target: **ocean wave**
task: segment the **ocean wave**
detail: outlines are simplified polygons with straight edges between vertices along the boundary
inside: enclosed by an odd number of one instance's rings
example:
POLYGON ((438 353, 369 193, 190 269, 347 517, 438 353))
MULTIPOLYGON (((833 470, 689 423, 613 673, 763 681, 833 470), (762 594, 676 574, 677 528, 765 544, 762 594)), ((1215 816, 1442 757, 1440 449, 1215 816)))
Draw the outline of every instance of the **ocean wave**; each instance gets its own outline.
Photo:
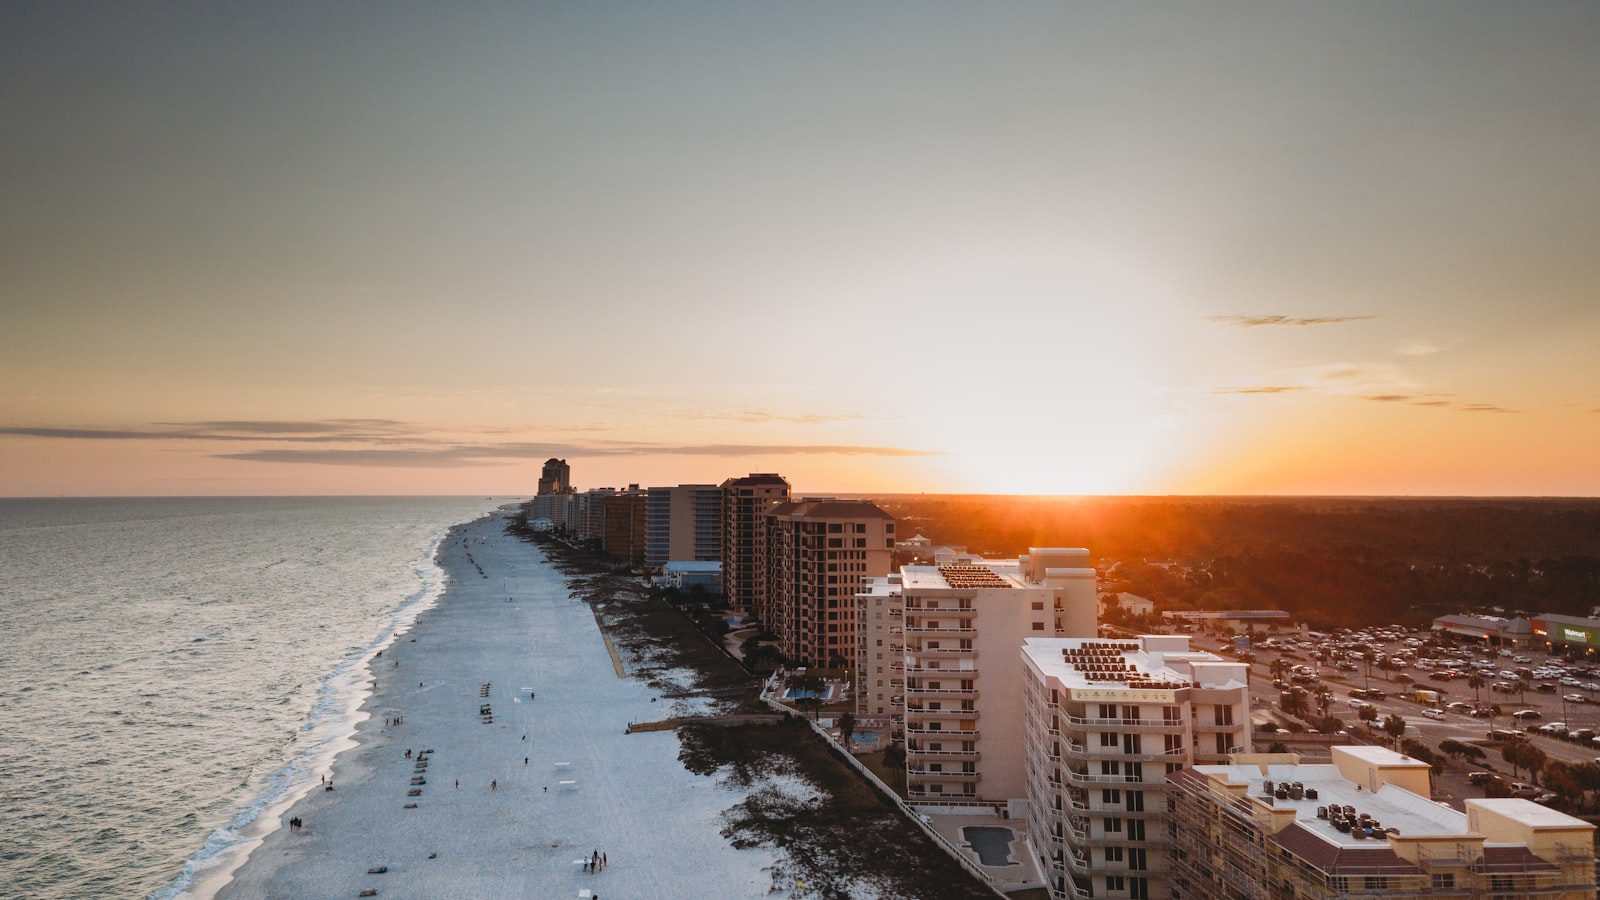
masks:
POLYGON ((312 774, 350 744, 361 718, 360 707, 368 695, 372 660, 413 624, 418 615, 432 606, 443 592, 447 578, 435 559, 452 526, 445 526, 432 535, 425 555, 413 565, 420 586, 395 607, 376 636, 352 649, 341 662, 319 679, 315 704, 289 743, 296 746, 288 760, 266 776, 263 788, 239 807, 226 825, 218 827, 185 862, 176 880, 149 895, 152 900, 171 900, 183 896, 210 896, 227 883, 233 872, 272 829, 264 817, 286 808, 312 789, 312 774))

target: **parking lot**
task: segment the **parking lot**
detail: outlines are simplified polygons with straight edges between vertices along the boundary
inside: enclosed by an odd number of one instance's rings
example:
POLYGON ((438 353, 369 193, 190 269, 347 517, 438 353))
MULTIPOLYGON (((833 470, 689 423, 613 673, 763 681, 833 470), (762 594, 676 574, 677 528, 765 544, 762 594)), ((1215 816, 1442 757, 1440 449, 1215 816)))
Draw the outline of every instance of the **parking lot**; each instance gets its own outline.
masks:
MULTIPOLYGON (((1297 683, 1310 689, 1320 682, 1332 690, 1329 714, 1341 718, 1352 732, 1359 726, 1359 706, 1369 703, 1381 721, 1389 715, 1401 716, 1408 726, 1406 736, 1437 750, 1441 741, 1482 742, 1492 730, 1524 732, 1549 758, 1577 764, 1600 759, 1600 746, 1589 735, 1600 730, 1600 663, 1525 648, 1505 649, 1463 644, 1425 632, 1390 627, 1312 636, 1294 634, 1255 640, 1251 652, 1252 706, 1279 714, 1281 692, 1297 683), (1538 729, 1551 725, 1578 733, 1576 742, 1538 729), (1438 703, 1418 702, 1417 690, 1437 692, 1438 703), (1476 690, 1469 686, 1469 675, 1476 672, 1484 681, 1476 690), (1274 678, 1274 661, 1282 659, 1281 678, 1274 678), (1383 693, 1382 697, 1365 696, 1369 688, 1383 693), (1480 716, 1497 706, 1500 714, 1491 716, 1480 716)), ((1466 762, 1449 766, 1435 788, 1458 806, 1462 797, 1483 796, 1482 787, 1467 784, 1466 770, 1487 767, 1466 762)), ((1196 645, 1234 656, 1232 639, 1197 636, 1196 645)), ((1485 747, 1491 767, 1505 774, 1511 769, 1496 750, 1485 747)))

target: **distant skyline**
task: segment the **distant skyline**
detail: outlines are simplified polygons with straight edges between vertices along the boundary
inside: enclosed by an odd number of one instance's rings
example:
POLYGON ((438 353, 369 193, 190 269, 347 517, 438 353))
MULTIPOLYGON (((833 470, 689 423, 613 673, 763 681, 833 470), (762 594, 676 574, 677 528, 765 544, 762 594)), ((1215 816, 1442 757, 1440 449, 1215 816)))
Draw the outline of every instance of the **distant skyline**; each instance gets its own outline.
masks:
POLYGON ((1600 4, 1455 2, 1219 3, 534 4, 511 8, 409 4, 70 5, 17 2, 0 15, 0 495, 367 494, 532 494, 544 457, 567 457, 575 486, 705 482, 754 471, 782 471, 801 492, 1600 496, 1600 4))

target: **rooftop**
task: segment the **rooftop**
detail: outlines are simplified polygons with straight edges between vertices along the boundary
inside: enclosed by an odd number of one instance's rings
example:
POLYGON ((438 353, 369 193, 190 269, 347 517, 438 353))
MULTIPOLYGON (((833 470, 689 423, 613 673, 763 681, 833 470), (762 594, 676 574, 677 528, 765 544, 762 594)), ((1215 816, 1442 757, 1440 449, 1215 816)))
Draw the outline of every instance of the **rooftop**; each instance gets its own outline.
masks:
POLYGON ((989 560, 975 559, 970 562, 941 565, 912 565, 900 567, 906 590, 957 590, 981 588, 1035 588, 1040 587, 1024 580, 1018 560, 989 560))
MULTIPOLYGON (((1298 827, 1338 848, 1365 848, 1385 846, 1386 838, 1380 833, 1393 827, 1400 836, 1466 835, 1469 831, 1465 814, 1392 784, 1383 784, 1374 792, 1346 779, 1334 764, 1270 764, 1265 767, 1255 764, 1195 766, 1197 772, 1225 779, 1232 784, 1249 784, 1248 797, 1277 809, 1294 808, 1298 827), (1338 819, 1329 814, 1336 806, 1344 811, 1338 819), (1272 784, 1273 794, 1266 793, 1267 782, 1272 784), (1287 796, 1278 788, 1288 786, 1287 796)), ((1378 746, 1340 749, 1380 751, 1393 759, 1388 764, 1407 762, 1426 768, 1426 764, 1378 746)))
POLYGON ((1041 673, 1060 682, 1067 689, 1093 689, 1122 688, 1132 690, 1164 689, 1169 690, 1191 687, 1226 688, 1243 687, 1248 669, 1245 663, 1226 660, 1211 653, 1189 649, 1188 636, 1159 635, 1130 640, 1106 640, 1090 638, 1032 638, 1025 640, 1022 652, 1041 673))
POLYGON ((781 503, 770 510, 770 515, 794 518, 844 519, 894 519, 891 515, 869 500, 825 498, 802 498, 781 503))

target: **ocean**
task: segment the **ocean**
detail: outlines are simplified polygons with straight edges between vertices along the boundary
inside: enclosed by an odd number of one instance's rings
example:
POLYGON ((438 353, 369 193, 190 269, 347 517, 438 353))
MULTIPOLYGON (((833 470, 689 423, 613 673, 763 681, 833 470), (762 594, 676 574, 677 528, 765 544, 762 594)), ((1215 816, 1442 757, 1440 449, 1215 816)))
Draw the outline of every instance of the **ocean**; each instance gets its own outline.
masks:
POLYGON ((475 498, 0 499, 0 810, 0 882, 9 898, 174 897, 194 873, 245 840, 241 833, 266 809, 315 778, 309 766, 338 748, 348 733, 369 654, 441 592, 444 580, 432 557, 447 529, 508 502, 475 498))

